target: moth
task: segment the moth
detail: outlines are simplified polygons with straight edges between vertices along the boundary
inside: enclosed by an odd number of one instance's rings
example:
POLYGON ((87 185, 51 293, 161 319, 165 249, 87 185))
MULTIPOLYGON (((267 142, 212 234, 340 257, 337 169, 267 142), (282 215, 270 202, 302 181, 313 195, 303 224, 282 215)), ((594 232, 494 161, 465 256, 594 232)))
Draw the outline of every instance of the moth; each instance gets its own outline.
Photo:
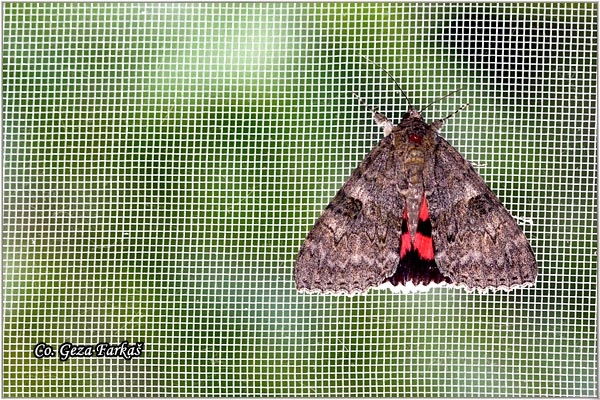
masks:
POLYGON ((469 163, 439 134, 445 122, 456 113, 428 124, 422 119, 422 113, 410 105, 399 124, 395 125, 384 115, 369 108, 378 126, 383 129, 384 137, 359 165, 329 204, 308 235, 298 254, 294 270, 294 280, 298 291, 351 295, 364 292, 372 288, 388 288, 402 292, 428 289, 437 286, 461 287, 469 291, 508 290, 535 285, 538 269, 532 249, 517 223, 469 163))

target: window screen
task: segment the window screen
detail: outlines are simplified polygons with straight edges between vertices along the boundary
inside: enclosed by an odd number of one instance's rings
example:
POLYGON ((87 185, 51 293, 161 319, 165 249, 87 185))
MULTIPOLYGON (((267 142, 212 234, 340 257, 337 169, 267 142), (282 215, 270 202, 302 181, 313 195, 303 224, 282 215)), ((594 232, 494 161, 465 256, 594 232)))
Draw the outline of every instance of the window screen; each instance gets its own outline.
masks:
POLYGON ((598 7, 596 3, 409 3, 7 3, 3 4, 3 383, 5 396, 181 396, 528 397, 597 396, 597 153, 596 132, 598 7), (422 113, 428 122, 448 115, 466 103, 471 104, 448 122, 441 133, 473 165, 522 227, 536 255, 540 272, 535 288, 484 294, 444 288, 409 295, 375 289, 355 297, 298 294, 292 278, 296 254, 315 220, 361 160, 382 137, 369 112, 351 93, 397 122, 408 106, 386 70, 419 109, 437 100, 422 113))

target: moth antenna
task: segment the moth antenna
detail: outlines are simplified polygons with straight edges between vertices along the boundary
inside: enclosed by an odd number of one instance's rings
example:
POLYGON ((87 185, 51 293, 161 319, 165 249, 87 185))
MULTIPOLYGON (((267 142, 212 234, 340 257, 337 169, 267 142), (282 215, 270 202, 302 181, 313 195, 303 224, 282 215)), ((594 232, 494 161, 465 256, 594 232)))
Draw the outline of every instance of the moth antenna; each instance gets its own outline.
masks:
POLYGON ((444 122, 449 119, 455 116, 456 114, 470 105, 471 104, 467 103, 463 105, 454 112, 443 118, 442 121, 444 121, 444 122))
POLYGON ((413 106, 411 102, 394 77, 385 69, 380 65, 376 63, 368 58, 362 55, 361 56, 361 57, 381 70, 393 81, 396 87, 407 101, 410 107, 412 108, 413 106))
POLYGON ((358 93, 353 91, 354 92, 350 92, 354 95, 353 96, 357 98, 361 104, 362 105, 366 107, 370 112, 375 113, 377 112, 374 108, 369 105, 362 99, 358 93))
MULTIPOLYGON (((451 92, 440 98, 435 100, 429 104, 419 112, 421 113, 432 105, 458 92, 463 90, 465 88, 460 88, 456 90, 451 92)), ((465 107, 464 105, 461 109, 465 107)), ((448 118, 447 116, 444 120, 448 118)))

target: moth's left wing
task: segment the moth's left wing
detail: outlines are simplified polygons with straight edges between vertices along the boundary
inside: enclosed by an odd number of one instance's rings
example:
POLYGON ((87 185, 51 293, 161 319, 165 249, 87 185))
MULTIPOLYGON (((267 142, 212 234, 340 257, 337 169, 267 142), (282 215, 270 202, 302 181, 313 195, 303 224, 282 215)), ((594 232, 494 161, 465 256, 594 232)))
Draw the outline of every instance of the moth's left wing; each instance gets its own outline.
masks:
POLYGON ((469 163, 446 141, 440 137, 435 152, 433 175, 426 179, 426 190, 428 197, 436 264, 442 273, 451 279, 453 284, 472 290, 500 289, 509 290, 517 287, 532 286, 535 282, 538 269, 533 252, 525 236, 513 218, 469 163))
POLYGON ((355 294, 379 285, 396 270, 400 256, 402 214, 404 209, 404 199, 400 191, 407 184, 401 160, 403 155, 404 148, 394 144, 394 135, 389 135, 382 140, 361 163, 340 190, 317 221, 306 239, 298 255, 294 271, 295 284, 298 290, 311 292, 355 294))

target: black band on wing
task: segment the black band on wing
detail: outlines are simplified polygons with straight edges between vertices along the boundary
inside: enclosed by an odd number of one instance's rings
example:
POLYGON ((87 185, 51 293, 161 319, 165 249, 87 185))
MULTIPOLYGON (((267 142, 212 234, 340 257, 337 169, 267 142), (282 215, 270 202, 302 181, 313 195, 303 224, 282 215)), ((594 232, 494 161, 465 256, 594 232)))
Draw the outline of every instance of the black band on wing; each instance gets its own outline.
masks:
POLYGON ((414 250, 409 250, 399 262, 399 264, 394 274, 385 280, 395 286, 401 285, 406 287, 406 283, 410 281, 416 286, 420 284, 427 286, 428 284, 435 283, 437 284, 443 282, 452 283, 452 281, 441 273, 434 260, 429 261, 421 259, 418 253, 414 250))

